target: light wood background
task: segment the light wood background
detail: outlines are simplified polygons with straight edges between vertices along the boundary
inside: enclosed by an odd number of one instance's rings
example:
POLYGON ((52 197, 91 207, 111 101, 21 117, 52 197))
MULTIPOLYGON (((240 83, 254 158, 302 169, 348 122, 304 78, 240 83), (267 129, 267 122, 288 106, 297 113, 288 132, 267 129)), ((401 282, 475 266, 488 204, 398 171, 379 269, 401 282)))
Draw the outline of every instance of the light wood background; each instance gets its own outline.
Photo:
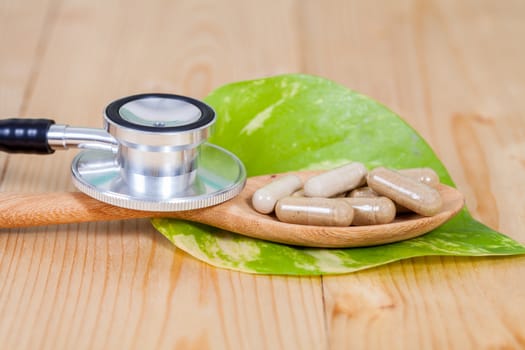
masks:
MULTIPOLYGON (((525 2, 521 0, 386 0, 382 1, 250 0, 154 0, 0 0, 0 116, 50 117, 71 125, 101 127, 101 110, 113 99, 137 92, 174 92, 202 98, 213 89, 228 82, 291 72, 302 72, 324 76, 376 98, 400 114, 428 140, 452 174, 477 219, 525 244, 525 2)), ((509 349, 525 348, 525 257, 499 258, 451 258, 437 257, 413 259, 349 275, 319 278, 256 276, 212 268, 177 250, 143 219, 0 231, 0 349, 509 349)), ((0 191, 34 191, 72 190, 68 168, 75 151, 44 157, 0 154, 0 191)))

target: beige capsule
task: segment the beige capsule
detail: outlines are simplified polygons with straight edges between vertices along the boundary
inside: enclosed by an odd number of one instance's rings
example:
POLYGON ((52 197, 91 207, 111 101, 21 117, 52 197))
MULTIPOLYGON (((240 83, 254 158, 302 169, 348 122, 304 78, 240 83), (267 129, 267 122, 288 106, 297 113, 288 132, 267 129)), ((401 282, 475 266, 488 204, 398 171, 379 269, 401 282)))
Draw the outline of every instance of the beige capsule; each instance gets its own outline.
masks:
MULTIPOLYGON (((433 169, 429 168, 412 168, 408 169, 402 169, 397 171, 406 176, 413 178, 434 188, 440 183, 439 177, 433 169)), ((363 186, 353 190, 349 193, 348 197, 353 198, 361 198, 378 197, 379 195, 373 190, 367 186, 363 186)), ((399 213, 406 213, 411 211, 395 202, 396 212, 399 213)))
POLYGON ((362 163, 354 162, 309 178, 305 183, 304 188, 305 197, 320 197, 327 198, 332 197, 344 192, 349 191, 364 184, 367 171, 366 167, 362 163))
POLYGON ((368 175, 367 180, 368 186, 378 193, 391 199, 397 203, 409 209, 414 212, 424 216, 431 216, 438 213, 442 206, 442 200, 440 194, 437 190, 414 179, 403 175, 396 171, 381 167, 373 169, 368 175))
POLYGON ((277 202, 275 209, 276 216, 280 221, 289 223, 305 225, 328 226, 349 226, 353 221, 354 211, 351 205, 344 200, 340 199, 326 198, 290 197, 285 197, 277 202))
POLYGON ((257 190, 252 197, 252 204, 255 210, 261 213, 266 214, 272 213, 278 200, 288 196, 302 187, 302 181, 297 175, 287 175, 273 181, 257 190))
POLYGON ((352 206, 354 210, 354 216, 352 224, 357 226, 364 225, 373 225, 386 224, 391 222, 395 219, 396 213, 396 208, 394 202, 388 198, 384 197, 360 197, 362 198, 355 197, 353 198, 345 198, 344 200, 352 206))
POLYGON ((378 197, 379 195, 373 190, 369 187, 368 186, 364 186, 355 189, 350 192, 349 192, 347 197, 352 198, 369 198, 378 197))
POLYGON ((402 169, 397 171, 404 175, 415 179, 420 182, 435 188, 440 184, 440 179, 437 173, 431 168, 426 167, 424 168, 416 168, 402 169))
MULTIPOLYGON (((436 189, 440 183, 439 177, 435 171, 431 168, 426 167, 424 168, 413 168, 396 170, 400 173, 404 175, 412 178, 420 182, 428 185, 436 189)), ((397 213, 406 213, 411 212, 411 210, 400 205, 396 203, 396 209, 397 213)))

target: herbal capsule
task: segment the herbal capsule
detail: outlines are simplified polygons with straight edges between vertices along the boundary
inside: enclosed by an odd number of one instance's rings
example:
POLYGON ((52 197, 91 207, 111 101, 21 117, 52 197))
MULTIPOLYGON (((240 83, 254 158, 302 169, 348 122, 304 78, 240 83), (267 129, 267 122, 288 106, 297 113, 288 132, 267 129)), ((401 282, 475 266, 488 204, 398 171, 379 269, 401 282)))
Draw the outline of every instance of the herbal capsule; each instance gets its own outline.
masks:
POLYGON ((275 210, 277 218, 281 221, 295 224, 325 226, 349 226, 352 222, 354 211, 351 205, 344 200, 340 199, 320 198, 296 197, 285 197, 277 202, 275 210))
POLYGON ((347 197, 352 198, 369 198, 378 197, 379 195, 373 190, 369 187, 368 186, 364 186, 355 189, 350 192, 347 197))
POLYGON ((313 177, 309 179, 305 182, 304 189, 305 196, 312 197, 321 197, 328 198, 355 188, 363 184, 364 182, 367 171, 364 165, 356 162, 334 169, 313 177))
POLYGON ((440 181, 439 177, 433 169, 427 167, 425 168, 420 168, 402 169, 397 171, 404 175, 415 179, 420 182, 435 188, 439 185, 440 181))
POLYGON ((279 199, 288 196, 302 187, 302 181, 297 175, 286 175, 262 187, 255 192, 252 198, 252 204, 255 210, 261 213, 266 214, 273 212, 276 204, 279 199))
POLYGON ((351 225, 369 225, 384 224, 392 222, 394 220, 396 213, 396 208, 393 201, 385 197, 360 197, 362 198, 355 197, 351 198, 345 198, 345 201, 353 207, 354 211, 354 217, 351 225))
POLYGON ((378 193, 391 199, 397 203, 423 216, 431 216, 438 213, 442 206, 442 200, 439 192, 431 187, 409 177, 403 175, 395 171, 381 167, 373 169, 368 175, 367 180, 368 186, 378 193))

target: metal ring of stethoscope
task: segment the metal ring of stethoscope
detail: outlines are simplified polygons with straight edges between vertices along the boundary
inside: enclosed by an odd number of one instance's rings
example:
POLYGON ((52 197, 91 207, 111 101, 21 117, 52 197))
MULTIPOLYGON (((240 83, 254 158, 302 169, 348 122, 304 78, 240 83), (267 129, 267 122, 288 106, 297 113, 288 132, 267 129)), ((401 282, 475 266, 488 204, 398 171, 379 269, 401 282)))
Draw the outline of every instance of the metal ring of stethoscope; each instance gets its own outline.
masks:
POLYGON ((67 147, 72 144, 84 149, 74 159, 71 166, 73 183, 81 191, 101 201, 117 206, 132 209, 150 211, 177 211, 201 208, 221 203, 239 194, 244 187, 246 174, 243 164, 234 154, 217 146, 205 142, 215 121, 215 113, 212 108, 200 101, 183 96, 167 94, 142 94, 122 98, 109 104, 104 113, 105 131, 97 130, 88 135, 90 129, 51 125, 48 134, 48 141, 51 146, 67 147))

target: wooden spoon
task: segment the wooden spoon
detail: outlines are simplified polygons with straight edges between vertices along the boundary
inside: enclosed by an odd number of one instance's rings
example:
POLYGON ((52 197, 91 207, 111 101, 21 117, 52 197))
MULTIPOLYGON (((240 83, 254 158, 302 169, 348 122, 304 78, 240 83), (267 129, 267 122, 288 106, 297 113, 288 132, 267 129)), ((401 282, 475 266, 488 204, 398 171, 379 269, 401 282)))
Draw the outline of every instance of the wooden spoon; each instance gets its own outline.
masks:
MULTIPOLYGON (((442 224, 456 214, 464 206, 464 197, 458 190, 442 184, 438 188, 443 200, 443 207, 439 213, 431 217, 424 217, 414 214, 400 216, 392 223, 380 225, 339 227, 313 226, 290 224, 278 221, 274 215, 266 215, 256 212, 251 205, 251 197, 256 190, 265 184, 285 174, 252 177, 248 179, 245 189, 234 199, 212 207, 178 212, 157 212, 139 211, 117 207, 101 202, 79 192, 24 194, 0 193, 0 228, 8 228, 112 220, 135 218, 168 217, 182 219, 210 225, 251 237, 287 244, 316 247, 351 247, 375 245, 399 241, 415 237, 428 232, 442 224)), ((304 180, 311 176, 319 173, 319 171, 294 172, 304 180)))

